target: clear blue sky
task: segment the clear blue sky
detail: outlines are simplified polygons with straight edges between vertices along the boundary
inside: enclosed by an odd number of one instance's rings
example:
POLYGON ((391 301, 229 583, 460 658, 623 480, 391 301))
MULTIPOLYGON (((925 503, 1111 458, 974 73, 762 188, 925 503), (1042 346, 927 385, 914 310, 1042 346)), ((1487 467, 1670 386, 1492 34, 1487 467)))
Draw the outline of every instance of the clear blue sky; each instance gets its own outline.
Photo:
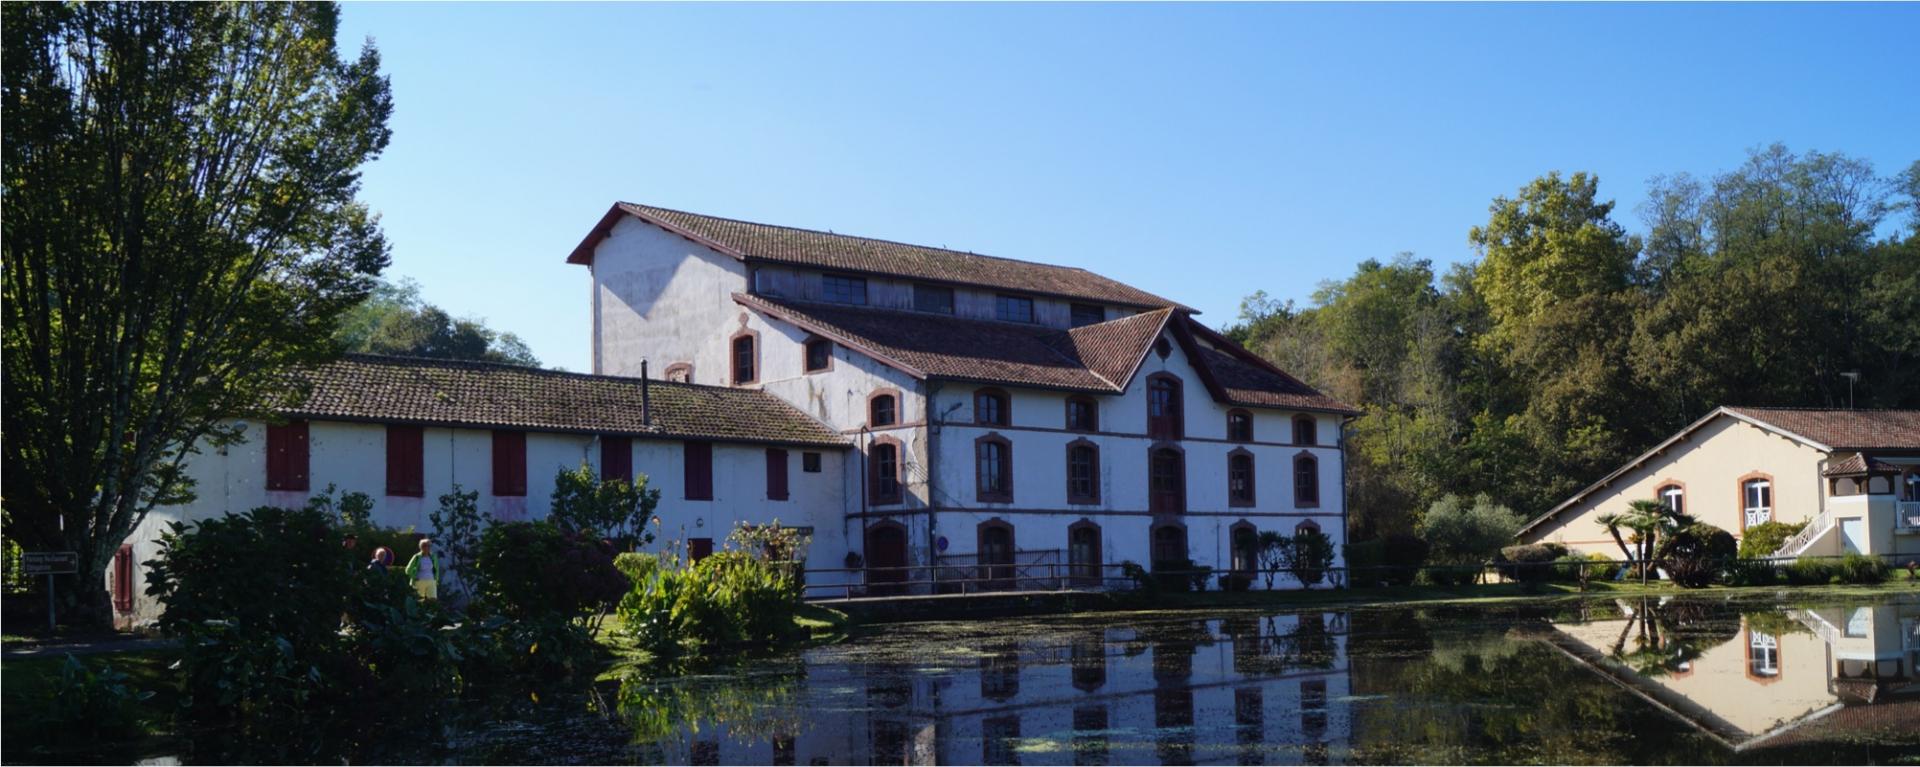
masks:
POLYGON ((391 147, 366 170, 363 198, 381 213, 395 253, 389 276, 419 279, 430 302, 522 335, 545 364, 588 369, 588 275, 563 258, 615 199, 1085 267, 1200 308, 1211 325, 1233 320, 1241 298, 1256 289, 1304 302, 1320 281, 1348 276, 1358 262, 1410 250, 1441 265, 1473 257, 1465 236, 1495 198, 1550 170, 1597 172, 1620 220, 1636 231, 1647 179, 1661 173, 1713 174, 1737 166, 1750 148, 1773 142, 1863 157, 1888 174, 1920 158, 1920 5, 853 5, 347 4, 340 39, 353 48, 370 36, 382 51, 396 101, 391 147))

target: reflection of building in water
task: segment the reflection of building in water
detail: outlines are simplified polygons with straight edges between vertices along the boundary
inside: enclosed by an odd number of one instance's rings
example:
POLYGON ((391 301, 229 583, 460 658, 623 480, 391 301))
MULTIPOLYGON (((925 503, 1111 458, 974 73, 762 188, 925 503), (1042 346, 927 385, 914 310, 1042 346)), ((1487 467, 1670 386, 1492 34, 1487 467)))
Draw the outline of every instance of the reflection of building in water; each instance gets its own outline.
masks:
POLYGON ((690 761, 727 764, 1057 764, 1328 763, 1329 743, 1344 741, 1347 717, 1333 707, 1348 695, 1345 615, 1310 614, 1167 623, 1007 640, 981 647, 977 657, 966 663, 877 664, 821 667, 806 682, 814 690, 864 691, 864 695, 831 694, 798 712, 796 732, 771 738, 731 738, 727 723, 704 723, 690 736, 690 761))
POLYGON ((1873 712, 1851 712, 1846 709, 1905 698, 1899 710, 1909 718, 1920 695, 1920 680, 1915 671, 1920 652, 1920 604, 1908 603, 1747 614, 1730 636, 1697 630, 1676 630, 1661 618, 1658 605, 1622 603, 1623 619, 1554 624, 1547 641, 1661 709, 1738 750, 1783 740, 1790 732, 1797 739, 1875 716, 1873 712))

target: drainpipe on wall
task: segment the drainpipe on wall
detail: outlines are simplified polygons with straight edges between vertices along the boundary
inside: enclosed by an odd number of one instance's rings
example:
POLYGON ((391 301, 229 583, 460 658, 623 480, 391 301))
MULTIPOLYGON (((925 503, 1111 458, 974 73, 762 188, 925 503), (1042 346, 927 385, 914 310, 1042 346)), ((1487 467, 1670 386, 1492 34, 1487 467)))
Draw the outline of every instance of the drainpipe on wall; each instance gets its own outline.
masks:
POLYGON ((925 383, 926 392, 923 398, 923 417, 926 423, 926 454, 922 461, 926 469, 926 484, 925 488, 927 528, 927 564, 929 568, 929 581, 937 574, 937 514, 934 509, 934 495, 937 482, 936 451, 936 438, 940 430, 934 416, 935 395, 939 388, 938 383, 930 380, 925 383))
MULTIPOLYGON (((1340 548, 1335 548, 1340 566, 1346 565, 1342 548, 1351 541, 1351 512, 1348 495, 1348 463, 1349 455, 1346 450, 1349 424, 1355 419, 1349 415, 1341 418, 1337 443, 1340 461, 1340 486, 1339 495, 1341 507, 1342 527, 1343 534, 1340 548)), ((1342 578, 1343 587, 1351 587, 1351 578, 1342 578)))
POLYGON ((641 362, 642 415, 643 427, 651 427, 650 408, 650 378, 648 370, 648 360, 643 358, 641 362))

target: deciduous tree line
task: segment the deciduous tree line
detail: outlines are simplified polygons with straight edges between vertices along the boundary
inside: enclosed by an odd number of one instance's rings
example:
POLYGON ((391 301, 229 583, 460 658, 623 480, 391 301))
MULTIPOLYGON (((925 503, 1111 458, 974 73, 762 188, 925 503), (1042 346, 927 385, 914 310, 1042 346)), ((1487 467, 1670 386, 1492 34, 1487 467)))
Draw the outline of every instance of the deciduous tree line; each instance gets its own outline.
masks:
POLYGON ((1492 203, 1487 221, 1467 233, 1479 257, 1437 275, 1431 262, 1403 254, 1389 262, 1364 261, 1351 278, 1323 284, 1304 309, 1254 293, 1229 335, 1365 413, 1350 424, 1350 491, 1357 540, 1412 529, 1425 509, 1445 495, 1485 495, 1528 516, 1537 514, 1718 405, 1849 407, 1920 406, 1920 161, 1888 178, 1863 160, 1836 153, 1795 153, 1777 145, 1752 152, 1743 166, 1704 181, 1684 174, 1653 179, 1638 234, 1619 222, 1592 175, 1551 173, 1492 203), (1860 373, 1849 391, 1848 371, 1860 373))

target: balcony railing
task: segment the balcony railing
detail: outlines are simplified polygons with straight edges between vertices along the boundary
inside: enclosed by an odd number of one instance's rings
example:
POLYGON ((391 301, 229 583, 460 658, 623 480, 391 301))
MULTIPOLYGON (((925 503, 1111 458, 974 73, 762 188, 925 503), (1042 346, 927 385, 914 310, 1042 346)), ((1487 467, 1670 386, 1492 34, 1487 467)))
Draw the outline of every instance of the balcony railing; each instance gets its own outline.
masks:
POLYGON ((1920 532, 1920 500, 1906 501, 1897 501, 1896 508, 1896 530, 1900 532, 1920 532))

